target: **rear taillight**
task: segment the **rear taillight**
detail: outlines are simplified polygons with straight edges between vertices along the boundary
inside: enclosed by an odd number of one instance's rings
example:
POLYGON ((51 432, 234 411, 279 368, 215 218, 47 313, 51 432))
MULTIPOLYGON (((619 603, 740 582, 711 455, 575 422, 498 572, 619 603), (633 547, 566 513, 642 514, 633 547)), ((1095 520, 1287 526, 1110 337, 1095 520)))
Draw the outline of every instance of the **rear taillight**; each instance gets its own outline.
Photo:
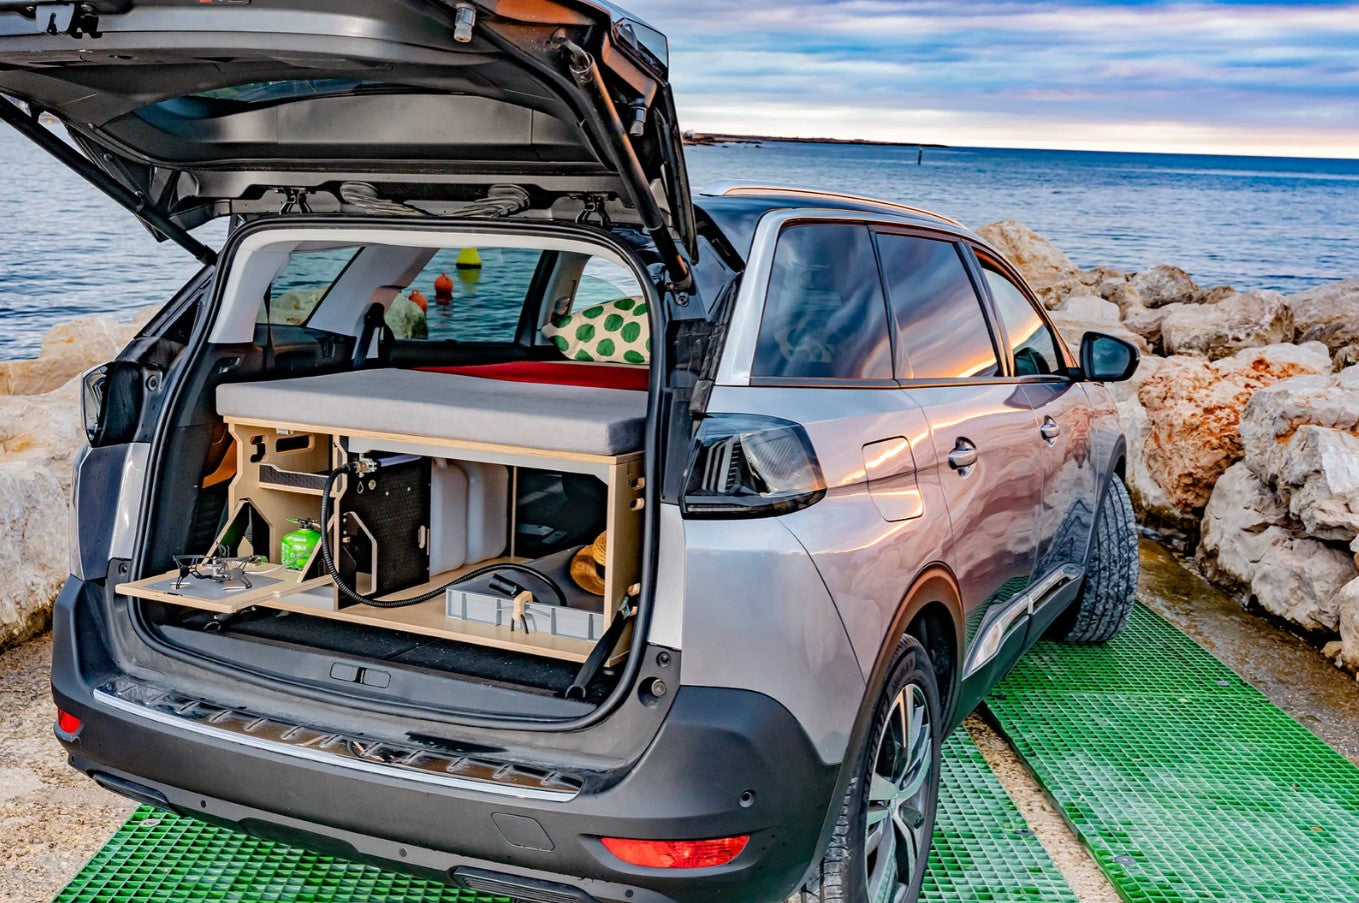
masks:
POLYGON ((749 841, 749 834, 732 837, 691 841, 655 841, 604 837, 600 840, 608 851, 623 862, 640 867, 666 869, 691 869, 716 867, 728 864, 743 852, 749 841))
POLYGON ((713 414, 703 419, 696 434, 682 502, 685 515, 692 518, 734 518, 778 515, 810 506, 825 495, 827 485, 805 429, 797 423, 768 416, 736 414, 713 414))
POLYGON ((83 726, 80 719, 64 710, 58 709, 56 722, 58 730, 63 734, 70 736, 77 735, 83 726))

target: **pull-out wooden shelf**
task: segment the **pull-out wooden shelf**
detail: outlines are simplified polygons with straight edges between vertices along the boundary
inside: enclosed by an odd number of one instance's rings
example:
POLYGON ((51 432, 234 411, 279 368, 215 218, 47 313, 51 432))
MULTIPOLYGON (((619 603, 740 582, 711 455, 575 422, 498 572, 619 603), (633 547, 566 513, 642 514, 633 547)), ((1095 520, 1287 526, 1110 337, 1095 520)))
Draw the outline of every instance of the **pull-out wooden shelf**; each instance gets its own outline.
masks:
MULTIPOLYGON (((251 566, 246 573, 257 586, 227 591, 211 581, 190 577, 175 588, 176 571, 117 586, 119 593, 153 601, 222 613, 261 607, 583 663, 595 646, 593 641, 455 619, 446 615, 444 594, 410 606, 387 609, 360 604, 342 606, 334 583, 319 564, 319 548, 302 571, 281 568, 281 536, 297 527, 289 519, 319 518, 323 476, 351 453, 394 453, 465 462, 532 468, 595 476, 607 486, 606 528, 609 536, 604 596, 601 602, 605 628, 639 575, 641 547, 642 454, 607 455, 570 452, 324 425, 227 417, 236 448, 236 473, 230 485, 228 505, 233 519, 251 520, 253 532, 245 539, 229 524, 218 544, 229 538, 231 553, 263 555, 269 563, 251 566)), ((526 561, 516 556, 512 493, 504 555, 435 574, 427 583, 390 594, 387 600, 414 596, 489 564, 526 561)), ((326 528, 338 543, 339 523, 335 518, 326 528)), ((345 491, 342 477, 333 493, 337 498, 345 491)), ((616 650, 628 648, 626 634, 616 650)), ((617 661, 624 654, 616 651, 609 661, 617 661)))

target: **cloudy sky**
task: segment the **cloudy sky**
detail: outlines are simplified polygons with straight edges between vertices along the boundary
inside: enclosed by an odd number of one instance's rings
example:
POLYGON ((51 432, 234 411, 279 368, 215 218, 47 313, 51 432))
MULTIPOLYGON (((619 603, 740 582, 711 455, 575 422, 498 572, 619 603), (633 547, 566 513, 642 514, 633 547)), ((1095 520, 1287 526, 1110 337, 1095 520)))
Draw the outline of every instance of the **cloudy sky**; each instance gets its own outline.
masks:
POLYGON ((1101 2, 890 0, 623 0, 625 5, 670 36, 673 79, 684 127, 704 131, 921 141, 963 145, 1359 157, 1359 2, 1264 3, 1247 0, 1183 3, 1128 0, 1101 2))

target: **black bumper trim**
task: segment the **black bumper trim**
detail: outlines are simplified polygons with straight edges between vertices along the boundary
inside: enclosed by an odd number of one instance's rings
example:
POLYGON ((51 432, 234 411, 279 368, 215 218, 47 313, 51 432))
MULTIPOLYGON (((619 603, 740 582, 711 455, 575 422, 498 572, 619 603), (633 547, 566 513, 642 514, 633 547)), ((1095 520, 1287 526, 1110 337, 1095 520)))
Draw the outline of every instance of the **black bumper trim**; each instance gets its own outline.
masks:
POLYGON ((424 747, 372 740, 279 720, 212 703, 122 677, 106 683, 93 693, 96 702, 135 717, 248 747, 379 774, 399 773, 402 777, 461 789, 528 799, 567 801, 580 792, 581 781, 560 773, 451 754, 424 747))

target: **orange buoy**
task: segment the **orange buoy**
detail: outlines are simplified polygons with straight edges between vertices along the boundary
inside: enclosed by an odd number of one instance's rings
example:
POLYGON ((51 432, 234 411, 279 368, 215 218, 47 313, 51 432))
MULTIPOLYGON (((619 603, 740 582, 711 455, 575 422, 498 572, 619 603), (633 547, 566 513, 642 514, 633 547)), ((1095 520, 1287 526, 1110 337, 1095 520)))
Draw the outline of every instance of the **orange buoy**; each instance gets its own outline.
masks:
POLYGON ((427 312, 428 306, 428 300, 418 289, 414 289, 409 293, 410 300, 416 304, 423 312, 427 312))
POLYGON ((446 273, 442 273, 434 280, 435 298, 436 303, 442 306, 446 306, 452 303, 453 295, 453 281, 446 273))

